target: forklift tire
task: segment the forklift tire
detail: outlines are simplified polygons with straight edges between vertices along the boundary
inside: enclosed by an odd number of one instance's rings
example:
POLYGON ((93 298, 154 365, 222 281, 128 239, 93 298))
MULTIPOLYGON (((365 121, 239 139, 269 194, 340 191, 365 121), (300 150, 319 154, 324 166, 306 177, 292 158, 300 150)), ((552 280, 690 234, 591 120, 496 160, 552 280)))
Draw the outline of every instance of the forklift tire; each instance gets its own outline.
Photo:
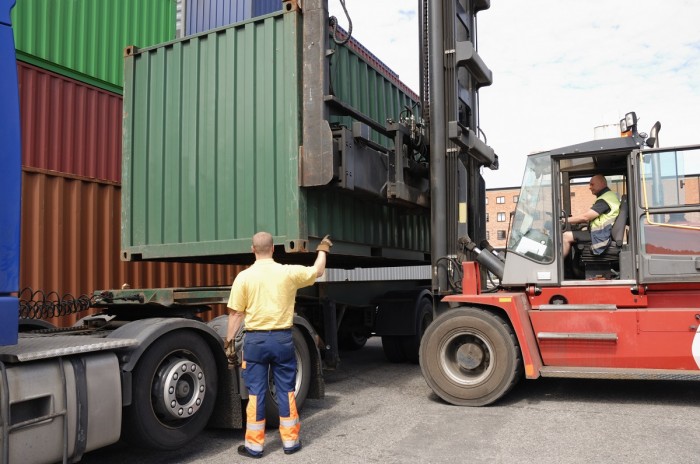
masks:
MULTIPOLYGON (((301 410, 308 394, 311 381, 311 372, 312 372, 310 351, 306 339, 298 327, 292 327, 292 334, 297 362, 297 373, 295 387, 295 398, 297 410, 301 410)), ((266 426, 275 428, 279 426, 279 409, 275 395, 275 387, 272 375, 269 375, 269 386, 265 401, 266 417, 266 426)))
POLYGON ((513 330, 502 318, 490 312, 477 308, 463 307, 447 311, 436 319, 428 328, 423 338, 420 350, 420 362, 422 373, 428 384, 439 397, 452 404, 463 406, 483 406, 493 403, 507 393, 522 376, 522 362, 520 350, 513 330))
POLYGON ((216 364, 212 352, 202 337, 191 331, 178 330, 165 334, 148 347, 133 371, 132 403, 124 409, 122 428, 122 436, 129 442, 139 447, 171 450, 179 448, 196 437, 204 429, 210 418, 216 401, 218 381, 216 364))

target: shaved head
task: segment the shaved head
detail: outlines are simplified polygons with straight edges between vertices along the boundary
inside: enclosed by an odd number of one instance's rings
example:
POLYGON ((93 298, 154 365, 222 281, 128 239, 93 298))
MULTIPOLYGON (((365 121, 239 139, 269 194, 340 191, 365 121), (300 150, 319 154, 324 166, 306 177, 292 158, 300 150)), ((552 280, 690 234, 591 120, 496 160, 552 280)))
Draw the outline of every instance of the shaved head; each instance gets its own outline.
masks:
POLYGON ((254 253, 261 255, 272 255, 273 249, 273 239, 271 234, 267 232, 262 231, 257 233, 253 236, 252 243, 254 253))
POLYGON ((592 180, 594 179, 601 183, 603 184, 601 185, 607 186, 607 180, 603 175, 599 174, 593 176, 592 180))
POLYGON ((607 180, 603 175, 597 174, 592 177, 589 183, 589 188, 594 195, 596 195, 605 188, 607 187, 607 180))

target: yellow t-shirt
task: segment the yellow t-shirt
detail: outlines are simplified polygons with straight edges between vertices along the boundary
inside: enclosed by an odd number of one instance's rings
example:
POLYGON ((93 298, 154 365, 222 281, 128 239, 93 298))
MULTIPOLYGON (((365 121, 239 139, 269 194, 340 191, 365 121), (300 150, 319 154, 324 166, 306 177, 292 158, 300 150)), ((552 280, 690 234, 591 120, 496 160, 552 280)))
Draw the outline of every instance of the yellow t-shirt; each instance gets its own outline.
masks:
POLYGON ((297 265, 284 265, 269 259, 257 259, 252 266, 238 274, 233 283, 228 303, 228 307, 235 311, 245 312, 245 328, 251 330, 270 330, 292 328, 296 293, 299 288, 313 285, 316 279, 316 270, 312 267, 297 265))

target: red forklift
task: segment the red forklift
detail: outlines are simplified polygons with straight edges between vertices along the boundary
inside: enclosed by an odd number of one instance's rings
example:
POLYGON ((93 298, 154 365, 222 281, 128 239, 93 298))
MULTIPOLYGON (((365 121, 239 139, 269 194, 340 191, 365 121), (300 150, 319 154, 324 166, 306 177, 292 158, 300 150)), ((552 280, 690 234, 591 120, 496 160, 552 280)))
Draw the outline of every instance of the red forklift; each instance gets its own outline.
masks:
POLYGON ((636 115, 629 112, 621 122, 622 137, 588 142, 528 156, 518 203, 512 219, 505 255, 493 252, 486 240, 478 243, 464 235, 459 241, 465 255, 473 259, 462 261, 461 291, 441 299, 446 308, 427 329, 420 347, 420 365, 426 381, 438 396, 455 405, 479 406, 491 404, 507 393, 524 375, 528 379, 549 377, 616 379, 659 379, 700 380, 700 176, 700 146, 658 148, 658 121, 648 135, 638 132, 636 115), (562 256, 562 233, 575 227, 566 221, 571 212, 572 185, 600 173, 621 199, 620 213, 614 222, 611 243, 602 255, 591 254, 590 244, 578 243, 566 260, 562 256))

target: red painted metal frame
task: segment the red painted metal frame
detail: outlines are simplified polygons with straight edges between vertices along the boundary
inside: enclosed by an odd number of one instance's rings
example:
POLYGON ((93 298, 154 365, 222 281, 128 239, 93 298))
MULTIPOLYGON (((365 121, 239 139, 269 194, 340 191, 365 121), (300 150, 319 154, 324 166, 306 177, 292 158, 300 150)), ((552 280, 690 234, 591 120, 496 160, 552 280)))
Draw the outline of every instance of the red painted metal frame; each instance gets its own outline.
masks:
POLYGON ((611 285, 603 282, 598 286, 556 287, 538 289, 530 288, 521 292, 507 292, 481 293, 479 286, 479 268, 477 263, 464 262, 463 294, 447 296, 442 301, 492 309, 497 313, 505 314, 513 328, 522 352, 527 378, 537 378, 542 366, 602 368, 698 370, 700 366, 700 284, 668 284, 648 286, 611 285), (572 309, 546 307, 556 295, 565 297, 572 309))
POLYGON ((464 303, 474 307, 499 309, 505 313, 505 317, 511 323, 520 346, 527 378, 538 378, 540 370, 543 364, 528 313, 530 306, 524 291, 512 293, 508 292, 480 293, 479 282, 479 265, 474 262, 463 262, 463 294, 446 296, 442 301, 449 303, 464 303))
POLYGON ((611 304, 615 305, 619 308, 631 308, 648 307, 648 302, 643 287, 635 288, 625 285, 620 286, 602 285, 600 286, 544 287, 536 291, 532 287, 528 288, 528 292, 530 303, 533 309, 538 309, 541 305, 550 304, 558 297, 564 297, 569 305, 590 305, 611 304))

